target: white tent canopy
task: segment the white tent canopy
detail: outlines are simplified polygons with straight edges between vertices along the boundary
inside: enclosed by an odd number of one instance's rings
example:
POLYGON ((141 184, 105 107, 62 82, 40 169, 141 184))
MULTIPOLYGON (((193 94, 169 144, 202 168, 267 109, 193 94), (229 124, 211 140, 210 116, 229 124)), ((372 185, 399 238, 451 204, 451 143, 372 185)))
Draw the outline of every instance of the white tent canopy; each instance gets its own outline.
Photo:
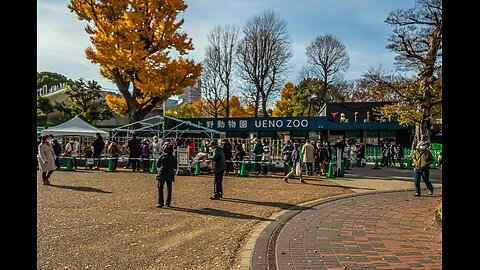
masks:
POLYGON ((41 131, 41 135, 51 134, 55 136, 84 136, 88 137, 90 136, 94 137, 98 132, 104 138, 109 138, 109 133, 93 126, 83 120, 77 116, 63 123, 56 126, 45 129, 41 131))
POLYGON ((188 121, 167 116, 154 116, 149 118, 148 118, 113 129, 112 130, 112 136, 115 137, 118 133, 123 132, 129 133, 148 132, 153 133, 162 138, 169 136, 171 133, 175 133, 176 135, 185 133, 189 134, 199 134, 203 133, 211 137, 221 134, 219 131, 206 127, 198 125, 188 121), (171 120, 172 128, 165 130, 165 120, 171 120), (133 128, 135 125, 140 127, 133 128))

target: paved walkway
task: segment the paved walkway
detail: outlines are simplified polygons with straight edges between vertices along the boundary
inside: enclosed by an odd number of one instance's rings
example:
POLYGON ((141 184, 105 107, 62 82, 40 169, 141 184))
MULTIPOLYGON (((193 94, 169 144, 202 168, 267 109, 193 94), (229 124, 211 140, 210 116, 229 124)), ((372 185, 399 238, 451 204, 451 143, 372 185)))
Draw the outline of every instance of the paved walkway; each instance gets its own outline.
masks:
POLYGON ((257 228, 246 247, 243 262, 249 265, 242 264, 242 269, 376 269, 442 269, 442 244, 441 231, 435 224, 434 218, 435 210, 441 200, 441 172, 436 171, 437 176, 434 180, 436 189, 433 196, 426 195, 426 191, 422 197, 414 197, 412 189, 413 185, 411 181, 402 181, 398 178, 405 172, 393 168, 382 172, 366 171, 360 168, 356 170, 365 176, 361 177, 352 172, 349 176, 335 180, 342 185, 349 185, 357 194, 350 194, 308 203, 278 214, 272 222, 265 223, 257 228), (397 178, 389 178, 381 174, 396 175, 397 178))

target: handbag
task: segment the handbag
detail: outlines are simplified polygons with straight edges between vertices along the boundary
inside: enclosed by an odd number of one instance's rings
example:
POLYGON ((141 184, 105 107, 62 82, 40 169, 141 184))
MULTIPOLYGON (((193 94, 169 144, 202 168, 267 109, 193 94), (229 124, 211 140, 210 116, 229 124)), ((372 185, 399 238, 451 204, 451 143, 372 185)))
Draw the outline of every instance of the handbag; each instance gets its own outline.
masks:
POLYGON ((297 162, 295 170, 295 174, 297 175, 301 175, 302 173, 301 165, 300 162, 297 162))

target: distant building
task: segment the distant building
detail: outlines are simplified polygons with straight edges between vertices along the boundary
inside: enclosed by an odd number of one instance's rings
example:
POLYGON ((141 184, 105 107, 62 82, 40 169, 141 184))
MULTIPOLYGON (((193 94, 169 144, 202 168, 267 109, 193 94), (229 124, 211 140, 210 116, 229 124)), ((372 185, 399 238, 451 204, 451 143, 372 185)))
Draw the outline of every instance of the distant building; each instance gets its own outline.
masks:
MULTIPOLYGON (((60 84, 60 85, 49 87, 51 88, 45 87, 37 89, 37 96, 43 96, 49 98, 52 104, 56 101, 62 102, 69 103, 67 96, 65 93, 66 88, 66 84, 60 84)), ((121 116, 114 113, 113 118, 106 120, 102 120, 98 122, 97 126, 119 126, 123 125, 128 124, 128 117, 121 116)), ((186 101, 180 98, 179 99, 169 98, 165 103, 165 110, 171 110, 176 109, 186 101)), ((120 95, 119 91, 102 89, 101 91, 100 89, 101 97, 97 105, 100 106, 107 106, 105 100, 105 94, 120 95)), ((47 119, 55 124, 63 123, 63 120, 60 120, 60 112, 56 111, 49 114, 47 119)), ((163 105, 159 108, 154 109, 147 114, 146 118, 158 115, 163 115, 163 105)), ((189 96, 193 96, 195 95, 194 91, 190 91, 189 96)))
POLYGON ((200 85, 201 85, 200 79, 198 79, 196 84, 190 87, 186 87, 183 94, 179 95, 179 99, 184 101, 180 104, 182 104, 186 103, 191 104, 195 101, 201 99, 201 89, 200 85))

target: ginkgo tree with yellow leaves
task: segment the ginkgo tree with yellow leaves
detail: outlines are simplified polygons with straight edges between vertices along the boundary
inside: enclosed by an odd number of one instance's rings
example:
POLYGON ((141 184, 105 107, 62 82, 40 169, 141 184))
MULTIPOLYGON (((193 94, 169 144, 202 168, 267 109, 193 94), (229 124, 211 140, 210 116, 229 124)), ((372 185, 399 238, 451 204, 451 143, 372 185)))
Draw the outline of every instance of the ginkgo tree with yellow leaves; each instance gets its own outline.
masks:
POLYGON ((91 45, 85 51, 87 59, 100 66, 100 74, 115 83, 122 96, 106 96, 107 103, 112 110, 121 115, 127 115, 130 123, 141 120, 153 109, 161 106, 170 96, 182 94, 185 87, 194 85, 202 69, 200 64, 186 58, 188 52, 194 49, 191 39, 180 30, 184 20, 177 17, 179 13, 185 11, 187 6, 183 0, 85 0, 71 0, 68 6, 70 10, 77 15, 78 19, 88 21, 85 30, 90 36, 91 45))

